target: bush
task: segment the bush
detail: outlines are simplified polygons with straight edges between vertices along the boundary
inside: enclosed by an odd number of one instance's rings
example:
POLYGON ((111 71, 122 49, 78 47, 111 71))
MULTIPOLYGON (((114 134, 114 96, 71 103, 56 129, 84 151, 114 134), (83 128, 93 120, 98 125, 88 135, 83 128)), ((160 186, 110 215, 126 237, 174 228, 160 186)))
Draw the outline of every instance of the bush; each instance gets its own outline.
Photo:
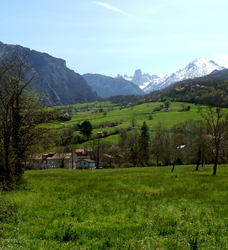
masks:
POLYGON ((71 116, 67 111, 66 113, 62 113, 59 117, 59 119, 61 122, 65 122, 71 120, 71 116))
POLYGON ((122 123, 122 121, 118 121, 117 120, 113 121, 110 122, 106 121, 105 121, 101 123, 100 122, 100 127, 104 128, 107 127, 113 127, 117 126, 122 123))
POLYGON ((103 137, 105 137, 109 136, 109 134, 107 130, 104 130, 103 133, 103 137))
POLYGON ((75 241, 79 239, 79 235, 78 234, 75 230, 70 227, 69 227, 65 229, 61 229, 61 231, 59 231, 55 234, 54 239, 59 241, 64 242, 75 241))

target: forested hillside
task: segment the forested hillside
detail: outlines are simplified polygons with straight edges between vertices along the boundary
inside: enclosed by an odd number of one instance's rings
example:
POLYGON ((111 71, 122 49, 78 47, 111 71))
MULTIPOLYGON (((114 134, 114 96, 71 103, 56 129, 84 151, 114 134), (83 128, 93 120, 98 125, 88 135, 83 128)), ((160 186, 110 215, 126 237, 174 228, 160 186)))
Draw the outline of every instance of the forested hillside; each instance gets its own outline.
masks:
POLYGON ((162 101, 166 100, 186 102, 198 104, 202 104, 214 106, 221 106, 228 107, 228 70, 222 70, 224 71, 211 72, 213 73, 207 76, 184 81, 176 83, 163 90, 159 91, 153 92, 146 96, 149 99, 159 101, 157 100, 162 100, 162 101))

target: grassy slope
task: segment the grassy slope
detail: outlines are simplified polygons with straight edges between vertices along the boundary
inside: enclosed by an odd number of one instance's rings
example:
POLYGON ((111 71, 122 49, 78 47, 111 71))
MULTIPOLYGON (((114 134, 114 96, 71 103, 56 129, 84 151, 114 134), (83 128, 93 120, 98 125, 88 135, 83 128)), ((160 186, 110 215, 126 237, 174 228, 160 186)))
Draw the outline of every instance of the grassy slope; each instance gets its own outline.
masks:
POLYGON ((4 194, 5 198, 18 210, 16 220, 6 223, 0 229, 0 249, 116 249, 181 249, 228 249, 228 218, 227 195, 228 186, 227 181, 228 168, 224 166, 219 166, 218 176, 211 176, 211 166, 202 167, 199 172, 193 172, 194 166, 177 166, 175 172, 171 173, 169 168, 140 168, 86 171, 63 170, 59 169, 27 172, 28 189, 4 194))
MULTIPOLYGON (((114 131, 120 127, 126 128, 130 126, 133 118, 136 122, 136 127, 140 128, 145 120, 147 124, 151 130, 158 125, 160 121, 165 127, 170 128, 177 123, 185 121, 189 119, 195 119, 199 117, 198 112, 198 106, 193 104, 190 105, 191 107, 190 111, 180 112, 182 103, 178 102, 171 103, 171 106, 168 111, 153 112, 154 108, 162 104, 157 102, 158 103, 147 103, 139 105, 133 107, 125 108, 120 110, 118 106, 113 106, 109 103, 98 103, 95 105, 104 107, 104 111, 108 110, 109 107, 113 107, 115 110, 108 111, 106 116, 102 113, 94 113, 92 108, 95 104, 89 104, 92 110, 90 111, 78 112, 73 116, 72 120, 65 124, 74 124, 83 122, 84 120, 88 120, 94 125, 99 126, 102 122, 122 121, 119 125, 114 127, 98 128, 93 130, 94 134, 101 131, 114 131), (152 119, 148 118, 152 115, 152 119)), ((118 140, 118 136, 114 135, 107 138, 104 140, 115 142, 118 140)), ((79 108, 77 105, 73 106, 79 108)))
POLYGON ((117 120, 123 122, 122 126, 125 127, 129 126, 133 117, 137 121, 140 126, 142 125, 143 121, 147 121, 148 124, 152 125, 157 124, 159 120, 165 125, 170 127, 178 122, 184 121, 187 119, 191 119, 197 117, 198 106, 191 104, 191 110, 187 112, 179 112, 181 103, 177 102, 176 103, 172 103, 170 108, 168 112, 154 112, 153 114, 153 109, 163 103, 147 103, 135 106, 135 107, 126 108, 119 110, 119 109, 107 112, 107 115, 105 116, 101 113, 93 113, 89 112, 79 113, 73 117, 73 119, 68 123, 74 123, 81 122, 87 119, 91 121, 93 125, 98 125, 102 122, 107 121, 113 121, 117 120), (153 115, 153 120, 149 120, 149 115, 153 115), (172 118, 175 116, 175 119, 172 118))

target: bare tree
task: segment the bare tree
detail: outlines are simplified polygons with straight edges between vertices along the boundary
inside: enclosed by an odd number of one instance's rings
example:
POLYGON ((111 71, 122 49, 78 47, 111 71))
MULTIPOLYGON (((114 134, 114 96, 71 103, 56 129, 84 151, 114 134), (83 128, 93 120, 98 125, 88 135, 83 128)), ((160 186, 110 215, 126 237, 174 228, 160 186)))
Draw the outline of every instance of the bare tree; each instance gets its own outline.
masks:
POLYGON ((207 141, 206 130, 204 122, 201 120, 189 120, 184 123, 184 128, 187 133, 186 132, 187 142, 188 140, 190 150, 188 150, 188 153, 195 162, 196 166, 195 170, 197 171, 201 163, 203 167, 203 164, 205 159, 207 148, 207 141))
POLYGON ((131 131, 127 131, 126 129, 122 128, 120 131, 119 136, 119 140, 118 144, 121 151, 121 154, 124 155, 125 160, 127 161, 126 164, 129 163, 131 163, 134 167, 138 166, 139 162, 139 134, 137 130, 135 129, 134 129, 131 131))
POLYGON ((161 123, 159 122, 157 127, 155 129, 154 138, 153 136, 152 143, 152 149, 151 151, 154 156, 155 156, 156 160, 156 164, 157 166, 159 165, 159 161, 161 161, 163 165, 168 165, 169 161, 169 152, 168 148, 169 138, 168 131, 166 130, 165 129, 161 123))
POLYGON ((101 164, 101 155, 106 144, 103 142, 102 137, 103 136, 102 132, 98 132, 97 135, 93 135, 91 140, 89 142, 90 145, 92 150, 91 155, 90 154, 91 159, 95 161, 96 168, 99 168, 101 164))
POLYGON ((228 137, 228 115, 227 110, 223 109, 220 107, 209 107, 205 109, 201 109, 200 112, 201 116, 206 126, 207 136, 209 138, 207 146, 209 147, 213 155, 214 161, 213 171, 213 175, 216 175, 217 171, 217 167, 220 154, 221 147, 221 143, 228 137))
POLYGON ((177 163, 178 158, 181 157, 181 152, 183 148, 184 146, 185 148, 184 141, 184 135, 181 133, 177 133, 179 134, 174 134, 170 137, 169 146, 169 152, 170 162, 172 166, 172 173, 174 170, 175 166, 177 163))

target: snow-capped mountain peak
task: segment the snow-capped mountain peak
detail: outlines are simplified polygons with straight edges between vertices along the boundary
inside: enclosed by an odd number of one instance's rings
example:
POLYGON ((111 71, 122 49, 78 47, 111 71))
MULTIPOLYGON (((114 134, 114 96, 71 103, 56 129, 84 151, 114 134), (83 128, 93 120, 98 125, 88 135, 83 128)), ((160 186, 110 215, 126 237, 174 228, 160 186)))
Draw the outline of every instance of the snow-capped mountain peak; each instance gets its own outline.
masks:
POLYGON ((199 58, 191 62, 183 69, 167 75, 162 78, 161 78, 156 75, 142 74, 141 70, 136 70, 135 73, 134 77, 127 79, 132 81, 136 84, 146 93, 148 93, 152 91, 162 89, 176 82, 177 82, 188 79, 192 79, 198 77, 204 76, 209 74, 215 70, 222 70, 226 68, 222 66, 220 66, 213 61, 205 58, 199 58))
POLYGON ((196 71, 195 73, 196 75, 201 74, 201 76, 204 75, 210 74, 214 69, 221 70, 225 68, 221 66, 220 66, 213 61, 214 60, 209 60, 205 58, 199 58, 191 62, 186 66, 184 70, 194 72, 192 71, 196 71))
MULTIPOLYGON (((136 69, 133 78, 131 75, 130 77, 126 75, 124 75, 124 78, 129 81, 131 81, 137 85, 143 90, 150 82, 156 82, 160 80, 160 79, 161 78, 156 75, 151 75, 147 73, 142 74, 142 73, 141 69, 137 69, 137 71, 136 69)), ((118 76, 120 76, 119 74, 118 76)))

